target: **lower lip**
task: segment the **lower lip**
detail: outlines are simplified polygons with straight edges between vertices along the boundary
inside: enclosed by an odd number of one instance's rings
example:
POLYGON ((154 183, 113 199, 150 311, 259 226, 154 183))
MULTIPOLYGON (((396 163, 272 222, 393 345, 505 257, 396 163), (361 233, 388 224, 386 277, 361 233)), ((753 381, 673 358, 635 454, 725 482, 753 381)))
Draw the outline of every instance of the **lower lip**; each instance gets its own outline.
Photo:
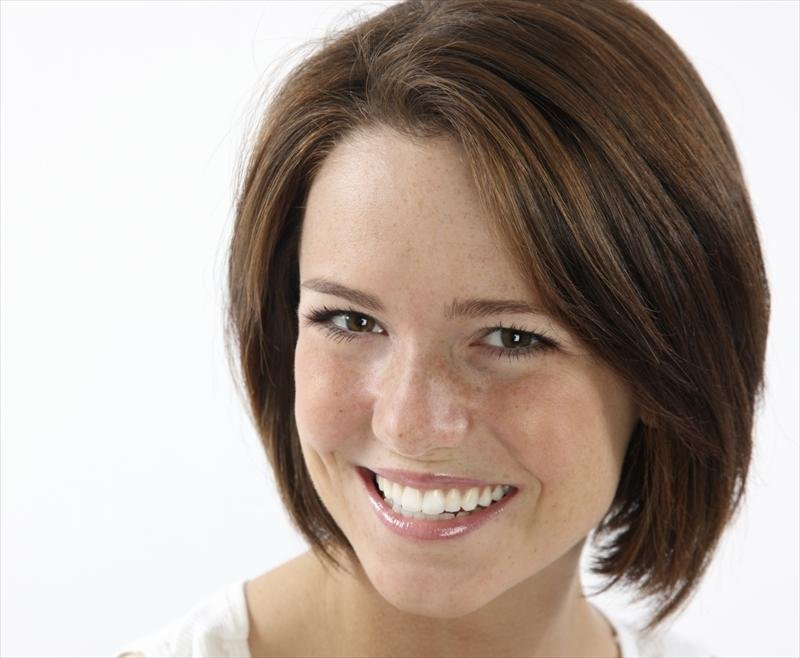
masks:
POLYGON ((505 511, 518 490, 514 487, 501 499, 484 508, 479 507, 467 516, 441 520, 426 520, 403 516, 391 508, 377 490, 373 482, 374 474, 366 468, 357 467, 357 471, 364 484, 370 505, 382 523, 398 535, 415 540, 436 540, 462 537, 476 530, 505 511))

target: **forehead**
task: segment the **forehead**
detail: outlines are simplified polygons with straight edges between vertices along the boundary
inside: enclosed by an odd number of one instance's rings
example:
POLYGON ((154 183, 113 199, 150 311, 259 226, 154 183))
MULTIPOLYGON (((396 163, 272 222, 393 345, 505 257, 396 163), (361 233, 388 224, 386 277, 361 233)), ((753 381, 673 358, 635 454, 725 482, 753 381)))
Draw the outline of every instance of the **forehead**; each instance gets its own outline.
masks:
POLYGON ((491 292, 516 290, 523 296, 531 286, 519 278, 501 241, 494 233, 488 217, 482 209, 466 156, 459 144, 448 137, 414 140, 383 128, 359 133, 338 144, 324 161, 312 184, 306 204, 300 248, 300 277, 336 275, 361 279, 367 273, 399 277, 411 286, 424 278, 430 285, 453 284, 474 292, 476 286, 491 292))

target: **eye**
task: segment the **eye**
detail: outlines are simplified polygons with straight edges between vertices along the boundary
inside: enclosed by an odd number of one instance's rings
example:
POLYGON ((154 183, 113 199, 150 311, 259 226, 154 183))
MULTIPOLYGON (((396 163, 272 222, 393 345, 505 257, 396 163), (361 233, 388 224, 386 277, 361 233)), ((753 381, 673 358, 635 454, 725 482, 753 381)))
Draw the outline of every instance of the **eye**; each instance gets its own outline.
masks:
POLYGON ((512 348, 519 347, 528 347, 536 337, 533 333, 508 327, 499 327, 490 332, 488 335, 498 334, 500 338, 500 347, 512 348))
POLYGON ((499 338, 499 347, 496 342, 490 349, 500 358, 505 356, 510 359, 516 359, 526 356, 531 356, 536 352, 546 351, 555 347, 555 342, 541 334, 531 332, 512 326, 499 326, 489 330, 485 338, 496 334, 499 338))
MULTIPOLYGON (((351 311, 338 313, 330 316, 330 321, 336 326, 345 330, 357 333, 371 333, 374 328, 378 326, 375 320, 369 316, 351 311), (343 324, 335 324, 334 319, 343 318, 343 324)), ((384 333, 383 330, 374 333, 384 333)))
POLYGON ((308 325, 318 325, 325 329, 328 337, 337 342, 346 341, 351 341, 357 338, 358 334, 377 333, 385 333, 382 329, 376 332, 372 330, 379 326, 374 319, 367 315, 359 313, 351 309, 333 309, 323 306, 322 308, 312 309, 304 316, 308 325), (333 321, 341 319, 341 323, 333 321))
MULTIPOLYGON (((381 334, 386 333, 371 316, 349 309, 333 309, 323 306, 322 308, 312 309, 304 316, 307 324, 320 326, 324 328, 328 337, 337 342, 355 340, 362 334, 376 333, 381 334)), ((490 353, 500 358, 516 359, 552 349, 557 346, 555 341, 539 333, 530 332, 514 326, 495 326, 484 332, 483 338, 498 334, 500 344, 481 344, 490 353)))

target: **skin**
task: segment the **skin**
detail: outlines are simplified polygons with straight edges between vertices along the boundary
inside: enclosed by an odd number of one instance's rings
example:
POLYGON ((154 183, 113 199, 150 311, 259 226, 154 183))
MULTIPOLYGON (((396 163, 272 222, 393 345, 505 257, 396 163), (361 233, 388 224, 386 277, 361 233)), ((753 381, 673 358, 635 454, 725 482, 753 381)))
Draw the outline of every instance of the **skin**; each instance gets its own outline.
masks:
POLYGON ((320 497, 353 546, 360 561, 346 573, 325 570, 311 551, 247 584, 253 655, 553 656, 619 656, 609 623, 582 595, 578 565, 585 540, 609 509, 619 480, 626 447, 640 415, 630 388, 563 326, 547 315, 503 313, 487 318, 445 318, 444 311, 455 298, 475 297, 540 302, 532 282, 521 279, 483 214, 463 151, 448 137, 415 142, 385 127, 351 135, 328 155, 309 192, 300 246, 300 282, 321 276, 377 296, 385 308, 380 314, 341 298, 301 287, 298 340, 295 353, 296 419, 305 461, 320 497), (354 465, 462 475, 519 488, 519 493, 500 516, 464 538, 416 543, 388 531, 373 514, 354 465), (490 330, 502 324, 549 336, 558 347, 516 359, 499 358, 491 349, 502 349, 501 332, 490 330), (351 309, 375 321, 360 334, 340 315, 332 321, 355 334, 352 341, 334 341, 322 326, 306 321, 309 312, 324 305, 334 309, 351 309))

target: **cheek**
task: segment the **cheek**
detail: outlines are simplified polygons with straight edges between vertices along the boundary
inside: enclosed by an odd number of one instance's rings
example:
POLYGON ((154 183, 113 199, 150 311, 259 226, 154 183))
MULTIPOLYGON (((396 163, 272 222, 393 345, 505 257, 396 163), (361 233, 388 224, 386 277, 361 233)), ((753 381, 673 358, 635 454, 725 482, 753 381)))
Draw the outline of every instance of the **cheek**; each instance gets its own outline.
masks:
POLYGON ((295 395, 295 416, 301 443, 308 444, 321 454, 344 449, 348 443, 356 441, 359 436, 359 428, 368 417, 359 392, 364 390, 363 383, 359 381, 359 374, 341 358, 334 355, 332 350, 323 343, 326 339, 301 330, 295 350, 294 369, 295 395))
POLYGON ((615 493, 630 430, 630 411, 618 384, 592 372, 548 369, 521 382, 495 388, 489 398, 490 405, 496 412, 497 421, 493 429, 517 461, 540 487, 540 504, 545 507, 558 508, 567 515, 574 506, 583 510, 578 515, 605 513, 615 493))

